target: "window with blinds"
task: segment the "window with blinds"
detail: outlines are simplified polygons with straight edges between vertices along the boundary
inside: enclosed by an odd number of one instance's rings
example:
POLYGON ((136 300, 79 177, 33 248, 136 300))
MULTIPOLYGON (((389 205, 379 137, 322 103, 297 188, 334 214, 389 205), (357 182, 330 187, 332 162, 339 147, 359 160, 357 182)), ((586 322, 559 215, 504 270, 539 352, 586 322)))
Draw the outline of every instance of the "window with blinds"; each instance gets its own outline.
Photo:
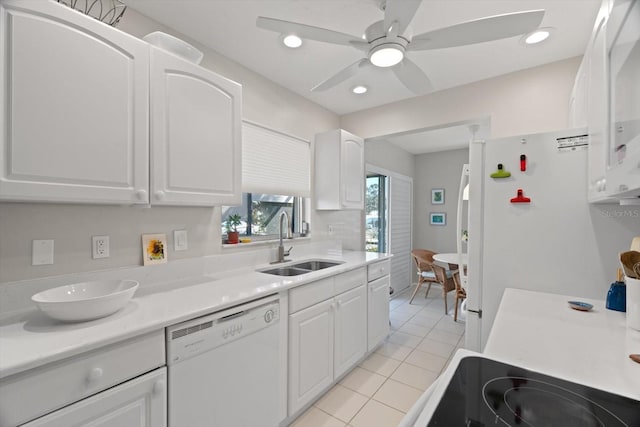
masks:
POLYGON ((251 193, 289 195, 303 197, 310 197, 310 189, 311 151, 309 142, 253 123, 244 121, 242 131, 242 192, 251 193))
POLYGON ((306 200, 310 195, 310 165, 311 151, 309 142, 250 122, 244 121, 243 125, 242 152, 242 206, 223 206, 221 230, 223 243, 226 241, 227 219, 234 214, 240 217, 240 223, 235 228, 240 235, 255 240, 266 240, 278 238, 280 212, 286 211, 291 219, 291 230, 295 236, 304 235, 306 228, 304 224, 306 200))

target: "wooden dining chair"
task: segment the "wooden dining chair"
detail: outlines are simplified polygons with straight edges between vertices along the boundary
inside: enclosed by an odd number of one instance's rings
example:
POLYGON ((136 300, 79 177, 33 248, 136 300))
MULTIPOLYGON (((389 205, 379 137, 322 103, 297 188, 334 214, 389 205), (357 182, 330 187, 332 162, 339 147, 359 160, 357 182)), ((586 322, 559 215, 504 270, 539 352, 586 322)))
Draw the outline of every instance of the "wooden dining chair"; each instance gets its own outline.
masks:
MULTIPOLYGON (((457 274, 458 276, 458 270, 453 270, 447 269, 444 267, 435 263, 433 263, 431 267, 434 273, 436 278, 436 282, 442 287, 445 309, 445 314, 449 313, 448 312, 447 294, 452 291, 456 291, 458 286, 459 280, 454 279, 457 274)), ((457 320, 457 312, 458 302, 457 291, 456 293, 456 311, 454 315, 454 320, 457 320)))
POLYGON ((410 252, 416 265, 418 277, 418 282, 409 302, 410 305, 423 284, 427 283, 428 287, 424 298, 426 298, 432 284, 437 282, 435 275, 430 266, 434 263, 433 256, 437 253, 432 251, 424 249, 415 249, 410 252))
POLYGON ((434 263, 433 268, 433 272, 435 273, 437 281, 442 286, 444 297, 444 310, 447 314, 447 293, 450 292, 443 289, 449 289, 455 291, 454 295, 455 299, 455 307, 453 311, 453 321, 458 322, 458 309, 460 306, 460 302, 467 297, 467 293, 462 286, 460 279, 460 272, 454 269, 456 266, 449 264, 449 271, 440 265, 434 263))

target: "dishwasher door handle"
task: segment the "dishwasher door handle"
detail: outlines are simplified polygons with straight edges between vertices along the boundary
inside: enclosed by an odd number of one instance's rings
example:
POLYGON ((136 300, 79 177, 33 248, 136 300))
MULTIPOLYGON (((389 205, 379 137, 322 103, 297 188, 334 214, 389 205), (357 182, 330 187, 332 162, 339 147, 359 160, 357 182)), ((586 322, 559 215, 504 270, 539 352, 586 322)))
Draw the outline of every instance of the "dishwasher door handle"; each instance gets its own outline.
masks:
POLYGON ((223 322, 242 316, 246 311, 244 310, 242 311, 225 316, 218 319, 218 323, 223 322))

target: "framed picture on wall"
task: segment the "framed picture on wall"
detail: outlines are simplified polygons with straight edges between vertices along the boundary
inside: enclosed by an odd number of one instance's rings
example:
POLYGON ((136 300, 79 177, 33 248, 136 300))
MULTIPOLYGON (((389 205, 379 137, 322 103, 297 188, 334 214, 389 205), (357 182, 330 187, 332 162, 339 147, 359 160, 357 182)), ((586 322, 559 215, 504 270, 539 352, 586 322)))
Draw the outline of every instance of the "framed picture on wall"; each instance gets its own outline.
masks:
POLYGON ((431 192, 431 204, 444 204, 444 196, 445 198, 444 189, 439 188, 441 189, 432 189, 431 192))
POLYGON ((147 234, 142 236, 142 243, 143 263, 144 267, 148 265, 163 264, 167 262, 167 239, 165 234, 147 234))
POLYGON ((430 213, 430 225, 442 225, 442 226, 446 225, 446 213, 430 213))

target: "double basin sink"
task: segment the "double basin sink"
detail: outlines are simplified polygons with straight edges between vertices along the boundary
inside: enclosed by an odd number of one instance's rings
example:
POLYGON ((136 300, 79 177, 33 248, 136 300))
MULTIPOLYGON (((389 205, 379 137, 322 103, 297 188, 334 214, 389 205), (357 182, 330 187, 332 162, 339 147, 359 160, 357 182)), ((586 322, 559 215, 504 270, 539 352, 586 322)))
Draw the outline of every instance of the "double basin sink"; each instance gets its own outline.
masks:
POLYGON ((342 264, 342 261, 313 260, 311 261, 307 261, 285 266, 263 270, 259 270, 260 272, 280 276, 295 276, 309 273, 342 264))

